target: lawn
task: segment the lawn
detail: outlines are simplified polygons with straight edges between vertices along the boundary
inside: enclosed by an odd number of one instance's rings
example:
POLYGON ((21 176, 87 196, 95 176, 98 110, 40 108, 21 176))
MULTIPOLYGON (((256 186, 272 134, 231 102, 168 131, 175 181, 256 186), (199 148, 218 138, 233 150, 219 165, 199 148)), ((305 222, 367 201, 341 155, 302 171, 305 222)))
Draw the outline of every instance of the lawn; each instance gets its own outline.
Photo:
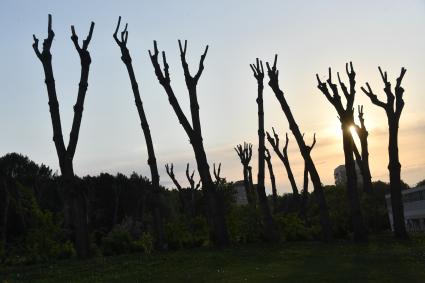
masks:
POLYGON ((407 242, 397 242, 387 237, 374 238, 367 244, 356 244, 349 242, 337 242, 330 245, 316 242, 294 242, 275 245, 253 244, 219 250, 206 248, 164 252, 151 255, 135 254, 112 257, 100 257, 82 261, 66 260, 53 263, 14 267, 0 267, 0 282, 298 282, 410 282, 425 282, 425 239, 422 235, 407 242))

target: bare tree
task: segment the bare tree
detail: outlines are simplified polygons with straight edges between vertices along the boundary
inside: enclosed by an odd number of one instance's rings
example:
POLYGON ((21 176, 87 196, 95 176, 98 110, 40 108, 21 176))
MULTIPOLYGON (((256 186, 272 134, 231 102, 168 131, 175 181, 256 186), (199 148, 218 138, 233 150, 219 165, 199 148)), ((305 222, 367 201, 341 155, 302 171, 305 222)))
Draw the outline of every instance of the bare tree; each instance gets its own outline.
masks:
POLYGON ((249 166, 250 161, 252 156, 252 144, 244 142, 244 145, 240 144, 238 145, 234 148, 239 157, 243 167, 244 185, 248 202, 251 205, 255 205, 254 190, 253 184, 252 181, 252 177, 251 166, 249 166))
POLYGON ((181 204, 182 213, 186 211, 185 199, 184 196, 184 192, 180 184, 177 180, 174 173, 173 167, 173 163, 171 163, 171 166, 167 164, 165 165, 166 171, 171 180, 172 180, 178 191, 179 197, 181 204))
POLYGON ((332 82, 331 72, 331 68, 329 68, 329 76, 325 83, 321 81, 317 73, 316 76, 319 89, 334 107, 338 113, 341 124, 343 139, 343 145, 345 161, 345 165, 347 182, 346 186, 349 206, 350 208, 351 218, 355 241, 363 241, 367 239, 367 230, 362 215, 360 205, 360 201, 357 186, 357 180, 355 164, 353 153, 354 153, 354 141, 350 129, 354 124, 354 111, 353 107, 355 96, 355 74, 351 61, 350 64, 350 71, 347 62, 346 67, 346 72, 349 79, 349 90, 341 80, 339 73, 337 73, 340 86, 346 100, 346 104, 345 109, 342 103, 341 98, 338 92, 338 86, 332 82), (328 90, 326 83, 327 82, 332 91, 332 95, 328 90))
POLYGON ((148 51, 159 82, 163 87, 168 97, 170 103, 188 137, 193 148, 197 164, 199 174, 203 184, 202 188, 205 194, 207 200, 209 217, 213 238, 217 245, 227 245, 229 241, 227 229, 224 216, 224 212, 221 201, 210 173, 208 162, 203 143, 199 112, 199 107, 197 95, 197 85, 204 68, 204 62, 208 49, 207 45, 201 57, 197 73, 193 77, 190 73, 186 58, 187 41, 185 41, 183 47, 179 39, 180 55, 185 77, 186 84, 189 94, 192 123, 191 125, 186 116, 182 110, 171 86, 170 82, 169 67, 166 58, 165 52, 162 52, 162 56, 164 67, 162 71, 158 59, 159 52, 156 41, 154 41, 154 52, 148 51))
POLYGON ((277 191, 276 186, 275 177, 271 160, 271 155, 267 147, 265 147, 265 160, 267 163, 268 168, 269 172, 270 179, 271 181, 272 191, 273 207, 273 211, 276 212, 277 210, 277 191))
POLYGON ((388 80, 387 72, 382 72, 381 68, 378 67, 380 74, 385 86, 384 90, 387 99, 386 102, 381 101, 373 92, 369 84, 366 83, 368 90, 362 87, 362 91, 369 97, 372 103, 384 109, 387 116, 389 131, 389 143, 388 147, 389 157, 389 164, 388 166, 390 178, 391 201, 395 236, 402 239, 408 238, 405 226, 403 205, 401 189, 401 165, 399 160, 398 145, 398 136, 399 120, 405 103, 403 99, 404 89, 401 85, 406 69, 402 67, 400 75, 396 80, 396 84, 393 92, 391 88, 391 84, 388 80))
POLYGON ((75 183, 75 179, 73 165, 73 160, 77 144, 82 117, 84 101, 88 85, 88 78, 91 61, 90 53, 87 49, 93 34, 94 22, 91 22, 89 33, 81 47, 73 25, 71 27, 72 34, 71 39, 79 55, 81 64, 81 75, 78 90, 77 100, 74 106, 74 114, 68 146, 65 146, 62 134, 61 122, 52 65, 52 56, 50 50, 55 35, 52 29, 52 17, 49 13, 48 20, 48 36, 43 43, 43 49, 40 53, 38 46, 39 41, 35 35, 33 35, 34 42, 32 47, 43 66, 49 102, 50 113, 53 129, 53 137, 61 171, 65 194, 65 225, 75 232, 73 236, 77 253, 80 258, 84 258, 88 256, 89 241, 88 239, 87 216, 84 195, 75 183))
POLYGON ((121 17, 119 17, 118 22, 113 37, 120 48, 121 52, 121 58, 127 69, 131 84, 137 109, 141 123, 142 130, 144 135, 148 154, 148 160, 147 162, 150 168, 153 192, 153 213, 154 227, 156 243, 156 247, 160 249, 165 249, 167 245, 166 242, 161 211, 161 191, 159 182, 160 180, 151 133, 142 102, 138 85, 135 75, 130 54, 127 46, 128 36, 127 23, 124 29, 121 33, 121 41, 118 37, 118 33, 121 21, 121 17))
POLYGON ((218 184, 224 179, 220 177, 221 169, 221 164, 220 162, 216 170, 216 165, 217 164, 213 163, 213 170, 214 176, 216 180, 216 184, 218 184))
POLYGON ((283 163, 285 167, 291 186, 293 192, 294 198, 297 203, 299 202, 299 193, 295 180, 290 164, 287 151, 289 140, 287 132, 286 134, 286 138, 285 145, 281 152, 279 144, 280 142, 278 134, 275 131, 273 127, 272 129, 274 137, 273 139, 269 133, 268 131, 267 134, 267 138, 270 144, 279 158, 283 163))
POLYGON ((277 61, 277 55, 275 55, 274 63, 271 68, 268 62, 266 64, 268 71, 269 81, 269 85, 272 89, 288 121, 291 130, 296 140, 301 153, 305 161, 313 183, 315 198, 318 204, 320 213, 320 222, 322 227, 323 239, 326 241, 332 241, 332 229, 328 209, 325 198, 320 178, 313 161, 305 144, 304 140, 293 115, 287 102, 283 92, 280 88, 278 78, 279 72, 276 67, 277 61))
POLYGON ((369 165, 368 138, 368 132, 365 126, 364 119, 363 114, 364 116, 363 106, 358 106, 358 116, 360 123, 360 127, 356 124, 354 125, 355 129, 360 141, 361 148, 361 152, 360 154, 354 142, 354 153, 356 157, 357 162, 361 172, 363 181, 363 191, 367 193, 372 193, 372 183, 370 169, 369 165))
POLYGON ((190 197, 190 208, 191 216, 194 217, 195 217, 196 202, 195 196, 196 198, 196 192, 199 188, 201 184, 201 178, 195 186, 195 183, 194 178, 195 170, 193 170, 192 174, 189 174, 189 163, 187 163, 186 172, 186 176, 188 181, 190 185, 189 189, 190 197))
POLYGON ((264 87, 263 83, 264 77, 264 71, 262 61, 257 58, 256 60, 256 64, 250 64, 254 76, 257 81, 257 97, 256 101, 258 106, 258 138, 259 142, 258 151, 258 167, 257 184, 256 188, 260 207, 262 211, 265 233, 267 240, 272 242, 278 240, 279 236, 277 231, 277 227, 273 219, 268 202, 264 184, 265 174, 265 142, 264 119, 263 92, 264 87))

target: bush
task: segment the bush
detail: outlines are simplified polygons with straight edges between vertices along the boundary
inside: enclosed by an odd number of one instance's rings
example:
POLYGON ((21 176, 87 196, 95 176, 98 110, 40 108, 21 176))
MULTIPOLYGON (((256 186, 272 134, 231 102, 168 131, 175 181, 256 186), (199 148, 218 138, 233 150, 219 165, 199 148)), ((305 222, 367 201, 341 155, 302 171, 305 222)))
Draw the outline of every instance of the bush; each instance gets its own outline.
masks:
POLYGON ((143 252, 148 255, 151 254, 154 248, 154 243, 153 245, 154 240, 152 236, 148 233, 142 233, 141 237, 137 240, 133 242, 133 249, 134 251, 143 252))
POLYGON ((180 248, 192 246, 192 238, 189 229, 188 221, 183 217, 179 217, 166 224, 166 234, 169 248, 172 249, 180 249, 180 248))
POLYGON ((102 240, 102 245, 101 247, 103 255, 107 256, 123 254, 132 251, 132 240, 129 232, 123 229, 119 228, 113 228, 102 240))
POLYGON ((281 214, 275 215, 275 220, 278 226, 280 232, 284 239, 288 241, 292 241, 311 240, 315 232, 313 228, 306 227, 304 222, 294 213, 291 213, 286 215, 281 214))
POLYGON ((226 218, 229 233, 231 241, 235 243, 246 243, 258 241, 261 238, 262 230, 260 212, 254 208, 248 205, 244 206, 238 206, 234 205, 226 218))

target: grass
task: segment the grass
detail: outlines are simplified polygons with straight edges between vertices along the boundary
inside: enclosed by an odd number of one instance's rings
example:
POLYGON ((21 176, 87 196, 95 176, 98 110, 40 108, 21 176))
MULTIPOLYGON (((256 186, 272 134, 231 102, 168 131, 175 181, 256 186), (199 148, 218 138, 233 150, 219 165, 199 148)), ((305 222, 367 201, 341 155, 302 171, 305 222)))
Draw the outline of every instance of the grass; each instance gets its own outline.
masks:
POLYGON ((388 237, 373 239, 367 244, 356 244, 349 242, 340 242, 329 244, 314 242, 294 242, 275 245, 255 244, 217 250, 205 248, 157 253, 151 255, 135 254, 112 257, 100 257, 82 261, 66 260, 48 264, 0 267, 0 282, 140 282, 303 282, 425 282, 425 239, 422 235, 407 242, 397 242, 388 237))

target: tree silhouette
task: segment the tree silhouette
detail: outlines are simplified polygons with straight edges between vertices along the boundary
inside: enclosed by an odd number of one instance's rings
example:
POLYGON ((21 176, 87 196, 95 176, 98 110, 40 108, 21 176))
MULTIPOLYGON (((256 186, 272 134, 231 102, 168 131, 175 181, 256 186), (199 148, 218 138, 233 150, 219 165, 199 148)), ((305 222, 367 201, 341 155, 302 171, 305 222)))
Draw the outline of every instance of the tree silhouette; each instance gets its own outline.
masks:
POLYGON ((118 33, 121 21, 121 17, 119 17, 118 22, 113 37, 120 48, 121 52, 121 58, 127 69, 131 84, 137 109, 145 139, 148 155, 148 164, 150 169, 153 191, 153 205, 154 227, 156 243, 156 247, 160 249, 166 249, 166 242, 161 211, 161 193, 159 181, 160 180, 154 149, 153 143, 149 126, 145 113, 133 67, 131 57, 127 47, 128 33, 128 29, 127 31, 128 24, 126 24, 124 29, 121 33, 121 41, 118 37, 118 33))
POLYGON ((178 190, 179 194, 179 197, 182 204, 182 208, 183 212, 186 211, 186 200, 185 196, 189 193, 189 197, 190 199, 189 201, 190 205, 188 213, 193 217, 195 216, 195 200, 196 192, 200 187, 201 183, 200 179, 197 184, 195 184, 194 177, 195 169, 190 175, 189 170, 189 163, 187 163, 186 172, 186 176, 189 183, 189 187, 185 191, 182 187, 177 180, 174 173, 173 169, 173 165, 171 162, 171 166, 167 164, 165 165, 166 171, 169 176, 178 190))
POLYGON ((88 78, 91 61, 90 53, 87 49, 93 34, 94 22, 91 22, 89 33, 81 47, 73 25, 71 27, 72 34, 71 39, 79 55, 81 64, 81 73, 76 104, 74 106, 74 114, 68 146, 65 146, 62 134, 61 122, 52 65, 52 56, 50 50, 55 34, 52 28, 52 17, 49 13, 48 20, 48 37, 44 40, 42 53, 39 51, 38 44, 39 40, 33 35, 34 42, 32 47, 43 66, 49 102, 50 113, 53 129, 53 138, 58 158, 63 181, 65 200, 65 225, 75 232, 73 236, 77 253, 80 258, 84 258, 88 256, 88 249, 89 245, 86 210, 84 196, 79 187, 75 185, 73 164, 73 160, 77 144, 82 117, 84 101, 88 85, 88 78))
POLYGON ((277 228, 272 216, 268 202, 264 184, 265 174, 265 143, 264 120, 263 91, 264 87, 263 83, 264 77, 264 71, 262 62, 257 57, 256 64, 250 64, 254 76, 257 81, 257 98, 256 100, 258 108, 258 138, 259 142, 258 153, 258 162, 257 189, 257 194, 260 207, 262 211, 265 231, 265 235, 268 241, 272 242, 277 240, 278 238, 277 228))
POLYGON ((223 208, 210 172, 208 162, 203 143, 199 112, 199 107, 197 95, 197 85, 204 68, 204 62, 208 49, 208 44, 204 52, 201 57, 197 73, 193 77, 190 73, 186 59, 187 41, 185 41, 183 47, 179 39, 180 56, 184 72, 186 85, 189 93, 190 105, 192 124, 190 124, 187 118, 182 110, 171 86, 170 81, 169 68, 164 50, 162 53, 164 68, 162 71, 158 59, 159 52, 156 41, 154 41, 154 49, 153 54, 149 49, 149 54, 159 82, 163 87, 168 97, 170 103, 180 123, 188 136, 194 152, 197 164, 199 174, 203 184, 202 188, 205 194, 207 200, 209 217, 213 236, 213 240, 218 246, 227 245, 229 241, 227 229, 225 221, 223 208))
POLYGON ((273 211, 276 212, 277 210, 277 191, 276 186, 275 177, 271 160, 271 155, 267 147, 265 147, 265 160, 267 164, 269 172, 270 179, 271 181, 272 191, 273 207, 273 211))
POLYGON ((365 126, 364 119, 363 114, 364 116, 363 106, 358 106, 358 116, 360 123, 359 127, 356 123, 354 126, 357 134, 360 140, 361 148, 361 152, 360 154, 354 142, 354 151, 358 165, 360 169, 362 175, 363 183, 363 188, 364 192, 368 193, 372 193, 372 185, 370 169, 369 165, 368 138, 368 132, 365 126))
POLYGON ((281 151, 279 147, 279 142, 280 142, 278 134, 275 131, 273 127, 272 129, 274 137, 273 139, 269 133, 268 131, 267 134, 267 138, 270 144, 279 158, 283 163, 285 167, 291 186, 293 192, 294 198, 297 203, 299 202, 299 193, 289 161, 288 154, 287 150, 289 141, 288 135, 286 132, 286 138, 285 145, 281 151))
POLYGON ((252 156, 252 144, 244 142, 244 145, 240 144, 238 145, 234 148, 240 159, 241 163, 243 166, 244 185, 248 202, 251 205, 255 205, 254 189, 252 181, 252 177, 251 166, 249 166, 250 161, 252 156))
MULTIPOLYGON (((301 217, 305 218, 306 214, 306 213, 308 198, 309 172, 307 168, 306 162, 304 162, 304 166, 303 183, 303 187, 301 201, 300 213, 301 217)), ((310 155, 316 143, 316 134, 314 134, 312 143, 310 146, 306 145, 306 149, 307 149, 309 155, 310 155)), ((304 133, 303 136, 304 138, 304 133)))
POLYGON ((329 75, 327 81, 322 83, 317 73, 316 75, 319 89, 334 107, 339 115, 343 137, 343 144, 347 182, 346 184, 349 204, 355 241, 363 241, 367 239, 367 231, 363 219, 360 207, 360 201, 357 188, 357 180, 354 157, 354 143, 350 128, 350 127, 354 125, 353 107, 355 96, 355 74, 351 61, 350 64, 350 71, 347 62, 346 67, 346 72, 349 79, 349 91, 346 86, 341 80, 339 73, 337 73, 340 86, 346 99, 346 107, 344 108, 341 101, 341 97, 338 92, 338 86, 332 82, 331 72, 331 68, 328 69, 329 75), (331 95, 327 87, 326 82, 327 82, 332 91, 331 95))
POLYGON ((331 241, 332 237, 332 229, 328 209, 324 195, 322 184, 314 163, 305 144, 304 140, 293 115, 287 102, 283 92, 280 88, 278 78, 279 72, 276 67, 277 61, 277 53, 274 58, 274 62, 272 68, 267 61, 266 65, 268 70, 269 81, 269 85, 272 89, 276 97, 280 104, 289 124, 289 126, 296 140, 301 153, 305 161, 313 183, 315 198, 318 204, 320 213, 320 221, 322 228, 323 237, 324 241, 331 241))
POLYGON ((195 183, 194 178, 195 170, 193 170, 192 174, 189 174, 189 163, 187 163, 186 170, 186 176, 188 181, 190 185, 189 189, 190 195, 190 208, 191 216, 194 217, 195 217, 195 200, 196 202, 195 196, 196 192, 199 188, 201 184, 201 178, 195 186, 195 183))
POLYGON ((180 184, 177 180, 175 176, 173 168, 174 168, 173 163, 171 163, 171 166, 168 164, 165 165, 166 171, 168 175, 173 182, 177 189, 179 193, 179 197, 182 207, 182 211, 183 213, 186 209, 185 206, 184 193, 182 188, 180 184))
POLYGON ((216 184, 218 184, 224 179, 220 177, 221 169, 221 164, 220 162, 216 170, 216 165, 217 164, 213 163, 213 170, 214 176, 216 180, 216 184))
POLYGON ((401 165, 399 160, 398 145, 398 136, 399 120, 405 103, 403 99, 404 89, 401 85, 406 69, 402 67, 400 75, 396 80, 396 85, 393 92, 391 88, 391 84, 388 80, 387 72, 382 72, 381 68, 378 67, 380 74, 385 86, 383 90, 384 90, 387 99, 386 102, 381 101, 373 92, 368 82, 366 85, 368 89, 367 91, 363 86, 361 89, 370 99, 372 103, 384 109, 386 113, 387 117, 389 132, 389 143, 388 147, 389 157, 389 162, 388 166, 390 178, 390 182, 391 202, 395 236, 398 238, 404 239, 408 237, 405 226, 403 205, 401 189, 401 165))

